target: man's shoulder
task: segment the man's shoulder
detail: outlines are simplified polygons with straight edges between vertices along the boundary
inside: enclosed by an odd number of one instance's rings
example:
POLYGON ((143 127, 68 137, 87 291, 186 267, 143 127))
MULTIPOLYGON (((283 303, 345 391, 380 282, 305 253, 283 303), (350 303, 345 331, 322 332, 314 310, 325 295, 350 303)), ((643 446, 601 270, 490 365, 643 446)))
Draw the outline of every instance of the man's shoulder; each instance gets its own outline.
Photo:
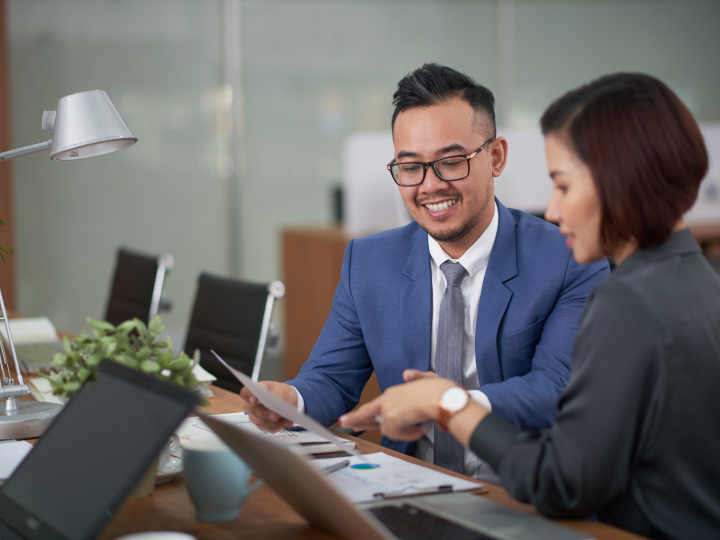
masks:
POLYGON ((346 262, 356 268, 371 270, 375 272, 383 270, 393 273, 401 272, 409 262, 413 267, 420 266, 429 268, 429 254, 427 233, 413 221, 405 226, 380 232, 372 235, 352 240, 346 252, 346 262))
MULTIPOLYGON (((569 248, 559 230, 558 226, 543 219, 526 213, 520 210, 502 207, 501 218, 507 220, 502 233, 503 243, 514 242, 514 260, 519 273, 527 278, 529 269, 531 275, 541 279, 546 279, 549 274, 566 277, 568 272, 574 275, 590 276, 598 273, 603 280, 609 273, 607 262, 601 261, 585 265, 580 265, 576 263, 569 248), (512 220, 512 232, 507 225, 512 220)), ((506 252, 505 265, 509 265, 506 252)))
POLYGON ((503 244, 513 243, 518 257, 522 258, 562 260, 566 262, 571 256, 571 251, 566 245, 563 237, 559 232, 558 226, 543 219, 529 214, 520 210, 505 207, 500 213, 501 219, 501 230, 498 235, 503 244))
POLYGON ((558 226, 539 217, 534 216, 523 211, 511 208, 507 208, 513 219, 515 226, 516 237, 520 240, 527 241, 537 241, 546 242, 550 244, 564 244, 563 238, 559 233, 558 226))

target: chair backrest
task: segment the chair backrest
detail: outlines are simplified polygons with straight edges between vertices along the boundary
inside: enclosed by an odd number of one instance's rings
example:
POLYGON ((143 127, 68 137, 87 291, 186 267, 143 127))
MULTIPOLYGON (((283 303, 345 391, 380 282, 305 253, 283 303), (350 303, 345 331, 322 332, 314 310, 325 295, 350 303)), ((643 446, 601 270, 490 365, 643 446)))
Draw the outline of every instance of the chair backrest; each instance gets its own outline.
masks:
POLYGON ((267 284, 251 283, 229 278, 224 278, 202 273, 198 279, 197 289, 184 349, 191 357, 197 348, 200 352, 200 365, 218 378, 214 384, 237 393, 242 385, 215 359, 209 350, 214 350, 232 366, 258 380, 268 332, 274 300, 283 296, 285 287, 278 281, 267 284))
POLYGON ((174 260, 171 255, 166 253, 159 255, 146 255, 120 248, 117 253, 117 260, 106 311, 105 319, 113 325, 117 325, 129 319, 137 318, 148 324, 152 317, 157 314, 161 307, 165 278, 174 265, 174 260))

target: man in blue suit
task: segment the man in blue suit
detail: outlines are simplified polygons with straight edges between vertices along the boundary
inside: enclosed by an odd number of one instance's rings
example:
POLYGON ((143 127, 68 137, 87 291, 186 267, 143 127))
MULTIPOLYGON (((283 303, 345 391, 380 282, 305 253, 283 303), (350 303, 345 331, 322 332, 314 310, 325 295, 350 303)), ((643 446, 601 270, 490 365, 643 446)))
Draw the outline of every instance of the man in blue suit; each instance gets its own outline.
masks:
MULTIPOLYGON (((524 430, 544 429, 553 422, 557 397, 567 382, 575 332, 589 291, 610 274, 606 262, 581 267, 575 263, 556 226, 519 211, 505 208, 494 196, 494 178, 501 175, 507 159, 507 141, 495 133, 494 100, 491 92, 455 70, 430 63, 401 79, 394 97, 395 110, 392 121, 395 156, 388 168, 414 221, 409 225, 349 242, 331 312, 311 355, 296 378, 287 383, 263 382, 275 393, 327 426, 357 404, 362 390, 374 369, 381 389, 426 375, 437 367, 438 341, 447 339, 454 323, 459 341, 454 367, 459 384, 469 390, 472 397, 524 430), (447 261, 461 265, 459 315, 442 308, 448 282, 445 267, 447 261)), ((431 461, 438 456, 435 442, 443 437, 428 426, 428 435, 415 444, 383 440, 383 445, 431 461)), ((261 406, 246 389, 242 390, 251 419, 262 428, 273 431, 289 425, 287 421, 261 406)), ((496 480, 494 472, 469 451, 444 466, 490 481, 496 480)))

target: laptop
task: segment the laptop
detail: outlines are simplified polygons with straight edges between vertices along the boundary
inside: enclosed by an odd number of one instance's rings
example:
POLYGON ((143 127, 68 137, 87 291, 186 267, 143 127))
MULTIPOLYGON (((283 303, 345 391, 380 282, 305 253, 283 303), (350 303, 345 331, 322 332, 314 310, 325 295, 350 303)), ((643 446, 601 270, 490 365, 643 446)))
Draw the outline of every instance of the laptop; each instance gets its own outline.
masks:
MULTIPOLYGON (((26 318, 12 319, 8 321, 18 359, 24 371, 29 374, 46 371, 50 368, 54 353, 64 352, 63 341, 59 340, 55 327, 47 317, 26 318)), ((0 332, 7 348, 10 348, 6 329, 4 324, 0 324, 0 332)))
POLYGON ((586 534, 566 528, 543 518, 526 515, 478 496, 466 493, 455 493, 415 496, 359 505, 353 505, 313 467, 286 447, 214 417, 200 413, 202 420, 281 497, 309 522, 316 526, 349 540, 373 540, 465 538, 481 540, 592 540, 586 534))
POLYGON ((14 346, 18 359, 24 371, 29 374, 34 374, 39 372, 46 371, 51 367, 54 354, 64 352, 64 347, 63 342, 57 340, 52 342, 20 344, 14 346))
POLYGON ((89 540, 97 535, 154 460, 177 426, 199 401, 192 392, 108 360, 102 360, 95 382, 84 385, 53 422, 30 453, 0 489, 0 540, 89 540))

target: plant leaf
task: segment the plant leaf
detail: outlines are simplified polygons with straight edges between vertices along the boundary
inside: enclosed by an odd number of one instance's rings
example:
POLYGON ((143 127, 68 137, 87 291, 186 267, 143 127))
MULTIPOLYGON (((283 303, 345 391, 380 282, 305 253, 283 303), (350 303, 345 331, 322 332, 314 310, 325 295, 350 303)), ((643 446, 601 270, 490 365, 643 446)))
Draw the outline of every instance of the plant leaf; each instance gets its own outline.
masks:
POLYGON ((154 334, 155 337, 159 335, 164 329, 161 319, 159 315, 155 315, 150 322, 148 329, 148 333, 154 334))
POLYGON ((186 367, 190 364, 190 358, 183 352, 181 352, 178 358, 171 361, 168 366, 172 370, 179 370, 186 367))
POLYGON ((64 384, 64 392, 69 395, 73 395, 81 387, 81 383, 77 381, 69 381, 64 384))
POLYGON ((98 366, 102 359, 102 357, 98 355, 91 355, 87 357, 86 362, 87 366, 91 368, 95 368, 98 366))
POLYGON ((115 332, 115 327, 111 323, 104 321, 99 321, 88 317, 86 320, 93 330, 97 338, 101 337, 110 332, 115 332))
POLYGON ((70 341, 67 336, 63 336, 63 346, 66 354, 69 355, 72 353, 72 349, 70 341))
POLYGON ((160 371, 160 367, 158 363, 151 360, 146 360, 141 362, 139 366, 141 371, 148 373, 156 373, 160 371))
POLYGON ((68 357, 66 354, 62 353, 55 353, 53 356, 52 365, 61 366, 65 366, 67 361, 68 357))

